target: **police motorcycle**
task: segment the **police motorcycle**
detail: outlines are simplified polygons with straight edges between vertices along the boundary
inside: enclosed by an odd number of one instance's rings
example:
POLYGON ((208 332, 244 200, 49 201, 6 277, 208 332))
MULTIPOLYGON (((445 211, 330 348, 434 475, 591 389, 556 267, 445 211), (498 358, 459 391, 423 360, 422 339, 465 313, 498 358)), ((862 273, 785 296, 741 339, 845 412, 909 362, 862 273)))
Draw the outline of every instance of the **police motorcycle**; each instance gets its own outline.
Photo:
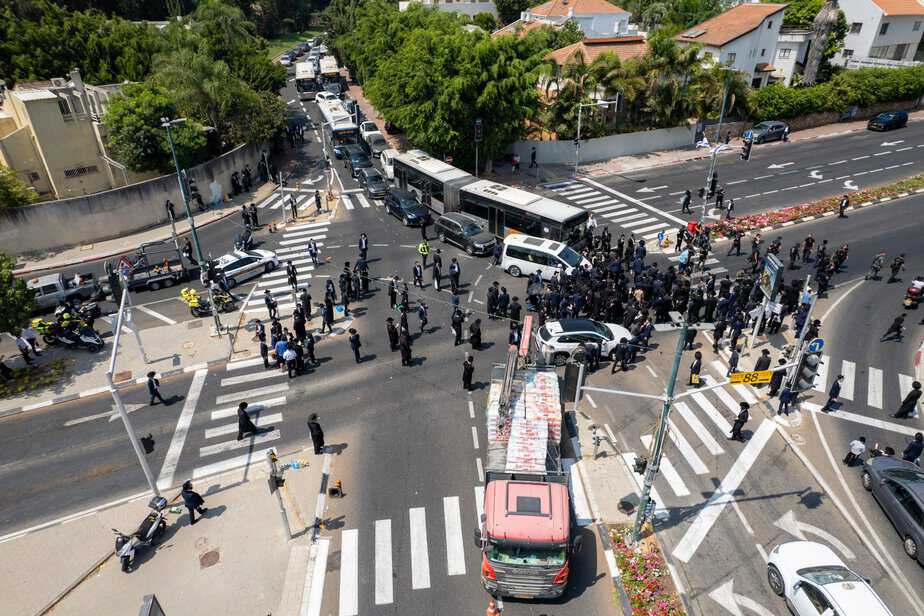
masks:
POLYGON ((114 528, 111 530, 116 534, 115 545, 115 553, 121 564, 121 570, 126 573, 132 572, 136 549, 149 546, 156 542, 164 533, 166 529, 165 511, 168 503, 165 497, 160 496, 152 498, 148 505, 151 510, 146 516, 134 533, 130 534, 125 534, 114 528))
POLYGON ((71 313, 66 305, 56 310, 56 318, 52 321, 48 321, 40 317, 32 320, 31 325, 42 337, 45 343, 51 345, 60 345, 66 348, 85 348, 91 352, 97 352, 103 348, 104 344, 100 336, 87 321, 81 318, 81 314, 89 318, 91 323, 99 313, 99 308, 94 304, 84 309, 78 309, 77 314, 71 313))
MULTIPOLYGON (((200 297, 199 292, 192 288, 183 288, 180 293, 181 299, 186 303, 193 317, 206 317, 212 314, 211 304, 208 299, 200 297)), ((212 289, 212 296, 219 312, 232 312, 235 308, 235 298, 228 292, 218 289, 212 289)))

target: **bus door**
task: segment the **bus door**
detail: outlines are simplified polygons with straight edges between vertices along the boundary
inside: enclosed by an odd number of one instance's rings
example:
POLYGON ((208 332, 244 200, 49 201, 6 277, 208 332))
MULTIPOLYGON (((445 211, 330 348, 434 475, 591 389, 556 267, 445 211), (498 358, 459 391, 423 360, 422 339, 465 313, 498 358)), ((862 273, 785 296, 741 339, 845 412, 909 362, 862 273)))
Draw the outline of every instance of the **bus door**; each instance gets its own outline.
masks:
POLYGON ((506 236, 505 217, 504 211, 498 207, 493 207, 493 216, 491 216, 490 225, 490 230, 497 238, 503 238, 506 236))

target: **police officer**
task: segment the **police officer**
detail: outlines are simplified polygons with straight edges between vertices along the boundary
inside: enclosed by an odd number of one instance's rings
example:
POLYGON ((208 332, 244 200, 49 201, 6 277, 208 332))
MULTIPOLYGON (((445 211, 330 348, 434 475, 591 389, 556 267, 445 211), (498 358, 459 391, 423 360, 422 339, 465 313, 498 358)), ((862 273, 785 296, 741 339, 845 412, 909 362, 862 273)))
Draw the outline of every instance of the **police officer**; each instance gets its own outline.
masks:
POLYGON ((423 268, 427 268, 427 259, 430 250, 429 245, 426 239, 424 239, 417 245, 417 250, 420 255, 423 264, 423 268))

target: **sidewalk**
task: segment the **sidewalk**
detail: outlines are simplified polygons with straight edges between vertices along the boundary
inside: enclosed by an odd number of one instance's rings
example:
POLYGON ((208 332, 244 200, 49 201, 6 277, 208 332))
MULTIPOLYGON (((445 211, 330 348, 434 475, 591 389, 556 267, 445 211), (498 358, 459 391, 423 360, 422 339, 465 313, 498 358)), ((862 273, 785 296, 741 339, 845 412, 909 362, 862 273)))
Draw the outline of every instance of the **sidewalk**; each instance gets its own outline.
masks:
MULTIPOLYGON (((118 386, 132 382, 145 383, 147 371, 155 371, 162 377, 195 370, 216 363, 227 361, 230 351, 226 338, 211 338, 211 319, 195 319, 188 321, 141 330, 139 334, 150 363, 145 363, 134 336, 124 325, 120 345, 114 378, 118 386)), ((110 335, 104 338, 106 345, 100 352, 93 354, 83 350, 67 350, 57 347, 40 345, 43 355, 32 360, 36 363, 48 363, 60 358, 67 361, 69 368, 63 380, 45 388, 0 400, 0 417, 109 391, 106 378, 114 337, 110 335)), ((7 357, 7 366, 20 369, 24 364, 10 336, 0 335, 0 354, 7 357)), ((112 404, 107 398, 106 405, 112 404)))
MULTIPOLYGON (((155 546, 137 551, 134 572, 122 573, 119 561, 113 557, 114 535, 110 529, 134 530, 147 513, 148 494, 100 511, 90 512, 0 543, 0 588, 4 616, 137 614, 145 595, 155 594, 166 615, 207 614, 297 616, 303 603, 305 582, 310 572, 308 558, 312 536, 290 507, 288 512, 293 541, 286 542, 276 497, 268 492, 268 465, 262 461, 246 469, 197 481, 194 487, 204 498, 208 513, 191 528, 182 500, 177 500, 182 513, 167 513, 167 531, 155 546)), ((322 457, 304 453, 279 461, 308 460, 308 467, 285 470, 286 489, 315 497, 321 484, 322 457)), ((179 492, 164 493, 169 500, 179 492)))

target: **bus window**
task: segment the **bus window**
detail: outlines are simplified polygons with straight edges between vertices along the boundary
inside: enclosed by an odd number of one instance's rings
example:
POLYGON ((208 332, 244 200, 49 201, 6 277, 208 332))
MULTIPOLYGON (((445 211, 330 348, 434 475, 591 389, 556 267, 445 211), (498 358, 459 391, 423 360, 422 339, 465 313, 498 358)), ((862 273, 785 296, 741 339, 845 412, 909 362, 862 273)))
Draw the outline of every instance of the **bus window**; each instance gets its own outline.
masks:
POLYGON ((467 199, 462 199, 461 210, 465 213, 469 214, 487 222, 491 220, 491 209, 486 206, 479 204, 467 199))
POLYGON ((547 236, 543 236, 542 222, 536 219, 532 219, 525 215, 518 212, 508 211, 505 217, 506 227, 510 230, 515 230, 524 234, 542 238, 547 236))

